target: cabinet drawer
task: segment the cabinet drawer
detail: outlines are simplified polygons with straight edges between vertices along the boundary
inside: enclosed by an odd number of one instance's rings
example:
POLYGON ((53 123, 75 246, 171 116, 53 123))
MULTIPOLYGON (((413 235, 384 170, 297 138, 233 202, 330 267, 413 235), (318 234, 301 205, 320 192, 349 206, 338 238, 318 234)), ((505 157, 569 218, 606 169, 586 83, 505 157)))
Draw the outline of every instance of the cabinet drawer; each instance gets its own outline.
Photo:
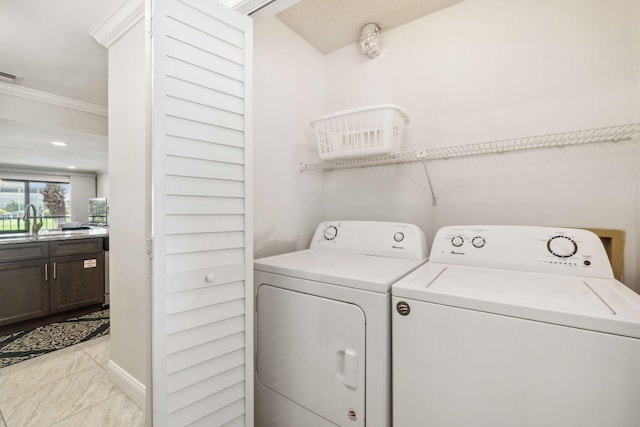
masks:
POLYGON ((62 240, 58 241, 50 241, 50 256, 62 256, 80 254, 103 252, 103 238, 90 238, 88 239, 62 240))
POLYGON ((18 243, 14 244, 0 245, 0 263, 34 259, 49 258, 49 243, 43 243, 35 242, 33 243, 18 243))

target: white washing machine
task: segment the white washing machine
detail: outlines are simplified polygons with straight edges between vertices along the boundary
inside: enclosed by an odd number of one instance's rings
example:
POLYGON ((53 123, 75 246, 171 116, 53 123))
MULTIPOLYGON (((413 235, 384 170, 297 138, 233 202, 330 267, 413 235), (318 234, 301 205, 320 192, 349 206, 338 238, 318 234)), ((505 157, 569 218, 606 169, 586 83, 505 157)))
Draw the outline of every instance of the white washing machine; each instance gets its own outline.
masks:
POLYGON ((640 296, 614 279, 604 248, 596 235, 586 230, 536 227, 498 226, 443 227, 435 236, 429 261, 399 282, 392 288, 393 312, 393 422, 398 427, 640 427, 640 296))
POLYGON ((260 427, 307 427, 350 426, 387 427, 391 425, 391 410, 390 289, 392 284, 424 263, 428 252, 423 232, 415 225, 383 222, 336 221, 319 224, 309 249, 255 260, 256 336, 255 426, 260 427))

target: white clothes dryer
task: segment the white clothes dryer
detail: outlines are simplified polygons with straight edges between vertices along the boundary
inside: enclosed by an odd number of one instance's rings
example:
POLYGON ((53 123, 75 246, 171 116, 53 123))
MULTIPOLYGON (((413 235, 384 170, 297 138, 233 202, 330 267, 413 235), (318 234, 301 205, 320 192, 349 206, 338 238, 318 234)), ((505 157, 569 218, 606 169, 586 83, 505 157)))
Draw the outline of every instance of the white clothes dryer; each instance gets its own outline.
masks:
POLYGON ((391 423, 390 289, 392 284, 425 262, 428 253, 424 233, 415 225, 395 223, 354 221, 331 221, 317 226, 310 249, 254 260, 254 280, 256 304, 256 331, 255 426, 260 427, 310 427, 347 426, 389 427, 391 423))
POLYGON ((397 427, 541 427, 545 426, 608 427, 640 427, 640 297, 615 279, 601 241, 591 232, 578 229, 506 226, 461 226, 443 228, 436 234, 428 262, 393 286, 393 421, 397 427))

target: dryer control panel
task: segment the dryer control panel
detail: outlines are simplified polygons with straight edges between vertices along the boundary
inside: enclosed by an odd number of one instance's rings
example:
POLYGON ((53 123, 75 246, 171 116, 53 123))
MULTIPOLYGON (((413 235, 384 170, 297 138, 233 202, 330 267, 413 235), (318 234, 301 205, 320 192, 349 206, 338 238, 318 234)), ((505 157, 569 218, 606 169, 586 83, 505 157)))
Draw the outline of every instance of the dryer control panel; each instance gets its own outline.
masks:
POLYGON ((373 221, 328 221, 320 224, 317 228, 309 248, 315 249, 354 253, 366 255, 411 259, 426 259, 428 255, 428 249, 425 236, 422 230, 414 224, 373 221))
POLYGON ((581 229, 526 226, 450 226, 441 228, 435 236, 430 257, 431 262, 526 271, 604 278, 613 278, 611 266, 603 245, 599 237, 590 231, 581 229))

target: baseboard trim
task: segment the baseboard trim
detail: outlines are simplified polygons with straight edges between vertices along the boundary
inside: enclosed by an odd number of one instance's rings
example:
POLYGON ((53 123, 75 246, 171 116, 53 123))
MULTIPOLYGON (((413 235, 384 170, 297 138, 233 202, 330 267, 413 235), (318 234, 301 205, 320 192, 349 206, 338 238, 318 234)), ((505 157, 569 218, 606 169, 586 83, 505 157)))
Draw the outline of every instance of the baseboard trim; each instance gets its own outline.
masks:
POLYGON ((115 385, 135 403, 144 411, 146 403, 146 391, 145 386, 114 362, 110 359, 107 366, 107 375, 109 380, 115 385))

